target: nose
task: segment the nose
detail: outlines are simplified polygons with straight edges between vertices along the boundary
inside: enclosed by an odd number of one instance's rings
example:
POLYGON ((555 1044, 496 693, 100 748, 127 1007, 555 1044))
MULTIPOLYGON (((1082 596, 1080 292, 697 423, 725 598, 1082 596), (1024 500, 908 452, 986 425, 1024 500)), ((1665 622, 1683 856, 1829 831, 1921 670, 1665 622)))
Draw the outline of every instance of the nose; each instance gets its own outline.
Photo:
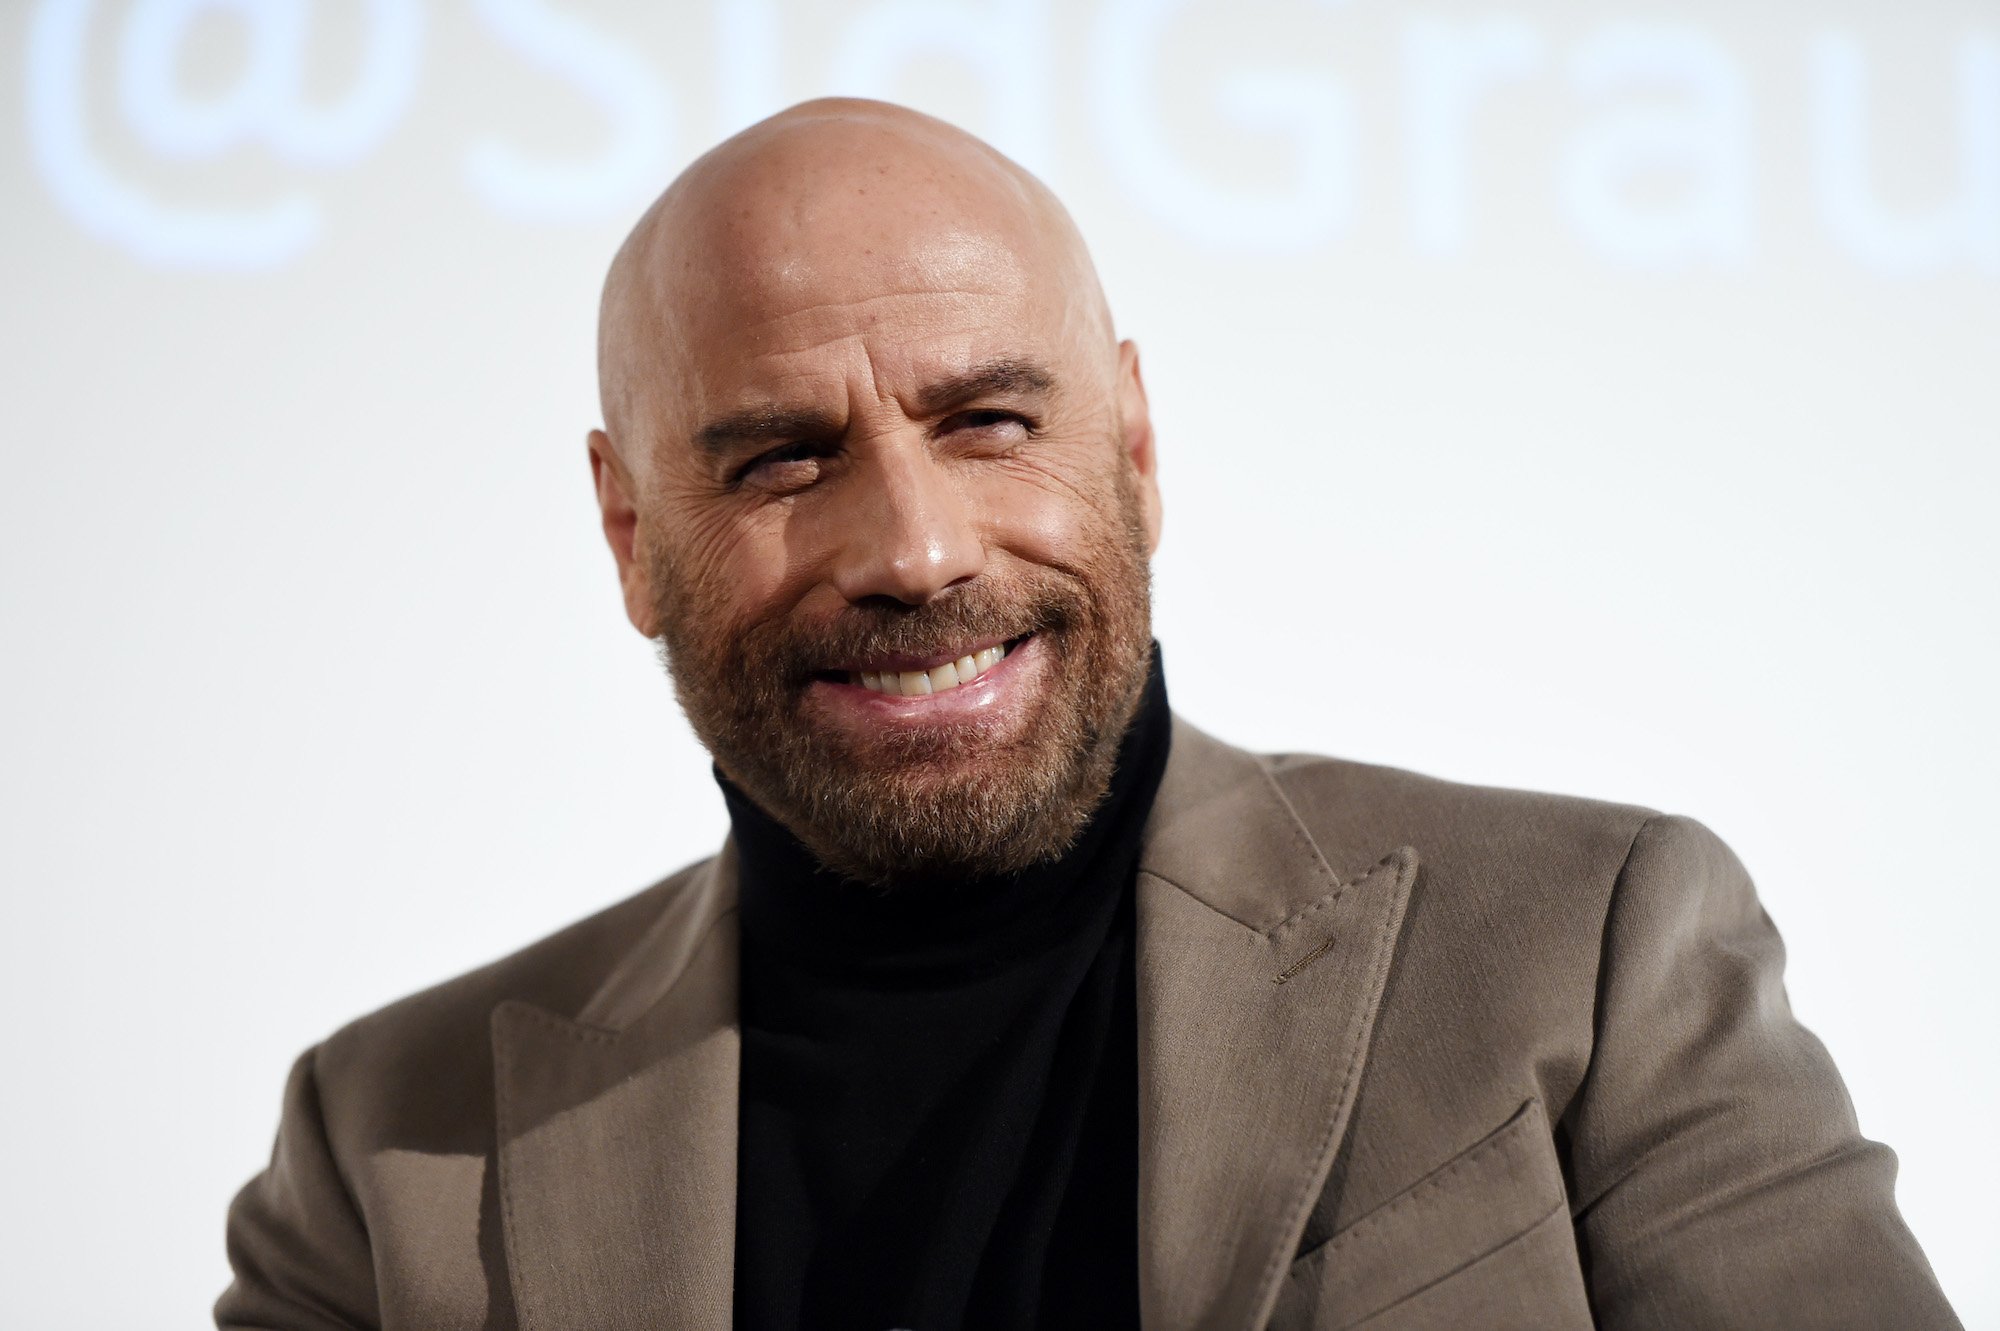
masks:
POLYGON ((879 441, 860 456, 861 465, 843 488, 843 504, 829 516, 836 524, 836 552, 830 576, 835 589, 850 603, 886 597, 908 605, 920 605, 949 588, 978 576, 984 567, 985 549, 965 496, 948 471, 922 441, 879 441))

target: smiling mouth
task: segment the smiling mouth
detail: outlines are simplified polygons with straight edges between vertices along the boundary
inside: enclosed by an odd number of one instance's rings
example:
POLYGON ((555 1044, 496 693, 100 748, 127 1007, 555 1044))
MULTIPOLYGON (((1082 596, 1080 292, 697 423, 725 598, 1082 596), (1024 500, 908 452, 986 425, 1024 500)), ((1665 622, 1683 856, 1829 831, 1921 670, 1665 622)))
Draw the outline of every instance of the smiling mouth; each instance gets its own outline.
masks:
POLYGON ((926 696, 944 692, 970 683, 984 675, 1028 639, 1024 636, 1006 642, 978 649, 926 668, 867 670, 832 672, 828 677, 884 695, 894 697, 926 696))

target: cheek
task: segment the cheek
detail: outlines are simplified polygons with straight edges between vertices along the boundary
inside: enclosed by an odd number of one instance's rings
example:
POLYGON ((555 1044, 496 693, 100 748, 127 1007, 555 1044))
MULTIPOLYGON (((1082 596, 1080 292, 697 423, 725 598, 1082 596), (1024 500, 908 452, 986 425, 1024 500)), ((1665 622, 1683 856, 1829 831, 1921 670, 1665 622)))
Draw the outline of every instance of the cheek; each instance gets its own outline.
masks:
POLYGON ((768 515, 735 513, 705 505, 677 505, 664 510, 659 524, 661 556, 655 562, 656 574, 679 592, 688 610, 711 618, 706 628, 741 628, 769 616, 774 607, 784 604, 791 581, 785 527, 768 515))
POLYGON ((1037 563, 1074 568, 1101 556, 1102 542, 1119 531, 1122 524, 1118 474, 1092 453, 1086 457, 1080 449, 1076 454, 1015 458, 994 467, 977 482, 984 511, 989 515, 998 542, 1017 555, 1037 563))

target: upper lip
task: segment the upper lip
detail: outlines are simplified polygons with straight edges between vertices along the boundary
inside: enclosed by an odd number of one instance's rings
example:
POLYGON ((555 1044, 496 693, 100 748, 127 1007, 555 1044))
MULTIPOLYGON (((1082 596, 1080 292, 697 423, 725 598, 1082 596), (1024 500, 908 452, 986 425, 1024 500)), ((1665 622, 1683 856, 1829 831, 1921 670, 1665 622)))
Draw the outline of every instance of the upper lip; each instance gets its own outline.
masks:
POLYGON ((887 654, 844 665, 837 669, 851 673, 911 673, 930 670, 961 659, 991 647, 997 647, 1013 640, 1005 637, 995 636, 972 640, 965 644, 931 654, 887 654))

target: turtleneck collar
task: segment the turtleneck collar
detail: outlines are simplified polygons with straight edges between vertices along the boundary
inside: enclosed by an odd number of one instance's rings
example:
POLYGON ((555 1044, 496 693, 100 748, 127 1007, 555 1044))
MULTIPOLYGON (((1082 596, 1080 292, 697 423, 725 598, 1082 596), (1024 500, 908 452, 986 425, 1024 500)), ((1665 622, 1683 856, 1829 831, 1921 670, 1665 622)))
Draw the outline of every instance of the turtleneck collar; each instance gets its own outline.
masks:
POLYGON ((834 973, 892 975, 995 970, 1056 944, 1096 918, 1108 918, 1109 906, 1121 895, 1137 858, 1138 842, 1166 765, 1172 727, 1159 648, 1156 642, 1141 699, 1119 749, 1109 791, 1076 842, 1062 858, 1009 875, 907 884, 890 892, 828 872, 792 834, 717 771, 733 825, 741 870, 741 919, 747 942, 782 953, 795 963, 834 973))

